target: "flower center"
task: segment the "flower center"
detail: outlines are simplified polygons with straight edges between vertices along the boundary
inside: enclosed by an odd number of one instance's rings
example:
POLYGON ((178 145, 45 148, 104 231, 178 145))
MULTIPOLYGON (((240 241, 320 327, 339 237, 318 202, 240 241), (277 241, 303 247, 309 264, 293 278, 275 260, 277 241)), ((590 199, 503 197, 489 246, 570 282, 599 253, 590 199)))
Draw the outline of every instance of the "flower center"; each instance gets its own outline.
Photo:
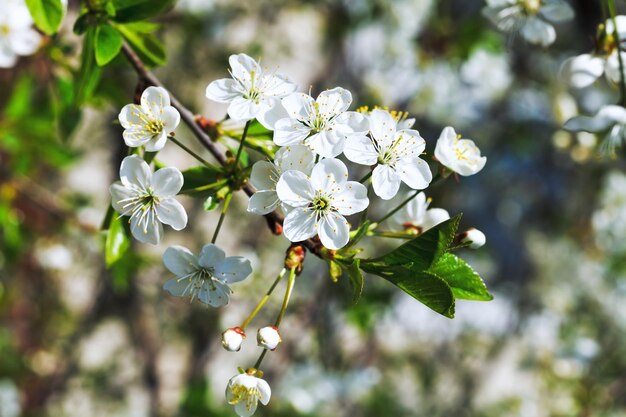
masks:
POLYGON ((9 35, 10 31, 10 29, 9 25, 5 24, 0 24, 0 34, 1 36, 5 36, 9 35))
POLYGON ((245 401, 245 404, 248 411, 252 411, 252 410, 257 404, 260 397, 260 393, 257 387, 248 388, 243 385, 234 385, 231 389, 233 396, 232 400, 229 402, 232 406, 242 401, 245 401))
POLYGON ((536 15, 539 11, 541 7, 541 0, 521 0, 521 4, 526 14, 531 15, 536 15))
POLYGON ((150 119, 146 124, 145 129, 153 135, 159 134, 163 131, 164 125, 163 121, 154 119, 150 119))
POLYGON ((379 154, 378 159, 378 163, 381 164, 386 165, 390 164, 393 160, 394 159, 394 155, 391 148, 390 150, 389 148, 383 151, 383 152, 379 154))
POLYGON ((312 206, 313 210, 317 213, 324 213, 330 209, 330 201, 327 197, 322 195, 319 195, 314 198, 312 202, 312 206))

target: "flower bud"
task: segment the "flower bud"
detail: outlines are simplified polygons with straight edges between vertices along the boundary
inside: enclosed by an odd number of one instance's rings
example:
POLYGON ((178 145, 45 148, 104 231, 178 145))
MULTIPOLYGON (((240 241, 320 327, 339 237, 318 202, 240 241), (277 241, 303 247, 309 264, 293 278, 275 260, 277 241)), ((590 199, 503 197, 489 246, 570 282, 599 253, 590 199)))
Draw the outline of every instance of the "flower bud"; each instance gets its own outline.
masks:
POLYGON ((229 351, 233 352, 240 351, 243 341, 246 337, 245 331, 239 327, 235 327, 228 329, 222 333, 222 344, 225 349, 229 351))
POLYGON ((466 231, 462 233, 460 237, 461 237, 460 242, 464 244, 469 244, 469 247, 473 249, 477 249, 483 246, 486 242, 486 237, 483 232, 475 228, 471 228, 466 231))
POLYGON ((274 326, 267 326, 258 330, 257 335, 257 341, 258 345, 266 349, 274 351, 279 344, 282 340, 278 328, 274 326))

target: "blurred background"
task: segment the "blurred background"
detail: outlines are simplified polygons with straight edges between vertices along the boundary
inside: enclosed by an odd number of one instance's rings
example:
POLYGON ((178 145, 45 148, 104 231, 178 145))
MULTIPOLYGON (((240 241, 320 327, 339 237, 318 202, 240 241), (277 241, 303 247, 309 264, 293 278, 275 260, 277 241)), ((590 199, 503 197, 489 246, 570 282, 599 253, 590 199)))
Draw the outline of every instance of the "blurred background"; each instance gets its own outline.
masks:
MULTIPOLYGON (((449 124, 476 142, 488 159, 485 169, 477 175, 432 190, 433 206, 445 208, 452 214, 464 212, 462 227, 476 226, 487 234, 487 246, 461 254, 484 278, 496 299, 488 303, 459 301, 455 320, 443 318, 376 276, 367 276, 361 303, 351 307, 349 283, 330 281, 325 265, 311 255, 299 280, 284 323, 282 346, 266 358, 263 368, 274 392, 271 404, 256 411, 259 416, 361 417, 396 416, 524 416, 626 416, 626 174, 622 155, 615 160, 599 155, 596 135, 566 133, 559 128, 571 115, 593 113, 603 104, 617 102, 618 93, 603 80, 589 88, 572 92, 558 77, 562 60, 592 50, 597 25, 603 21, 600 2, 575 0, 576 19, 557 27, 557 42, 548 49, 530 46, 517 36, 499 34, 481 14, 483 0, 297 0, 259 0, 255 1, 179 0, 175 8, 158 20, 168 62, 154 71, 170 91, 191 109, 211 119, 221 119, 227 109, 204 98, 208 82, 227 76, 227 57, 243 51, 286 74, 306 92, 341 86, 353 91, 354 107, 376 104, 410 112, 431 153, 441 129, 449 124)), ((118 178, 117 168, 126 152, 117 120, 119 109, 133 98, 138 79, 122 56, 103 72, 97 88, 81 107, 68 112, 63 101, 72 89, 72 69, 77 67, 82 40, 71 31, 78 12, 71 1, 61 32, 32 56, 21 59, 15 68, 0 71, 0 417, 35 416, 132 416, 234 416, 222 395, 237 366, 250 367, 258 354, 252 330, 270 322, 280 307, 282 289, 250 327, 248 340, 239 354, 225 352, 220 343, 221 330, 239 324, 274 279, 289 242, 271 235, 261 217, 245 214, 246 198, 237 194, 219 241, 229 254, 245 255, 253 263, 254 277, 236 286, 229 307, 216 310, 169 296, 160 289, 169 275, 160 258, 167 245, 180 244, 197 249, 210 239, 218 214, 204 211, 201 202, 181 197, 192 220, 183 233, 168 233, 159 247, 135 244, 133 252, 107 270, 103 257, 103 236, 99 229, 109 204, 108 185, 118 178)), ((170 145, 158 156, 166 163, 184 169, 195 161, 170 145)), ((200 152, 190 134, 181 126, 176 136, 200 152)), ((376 254, 396 242, 368 250, 376 254)))

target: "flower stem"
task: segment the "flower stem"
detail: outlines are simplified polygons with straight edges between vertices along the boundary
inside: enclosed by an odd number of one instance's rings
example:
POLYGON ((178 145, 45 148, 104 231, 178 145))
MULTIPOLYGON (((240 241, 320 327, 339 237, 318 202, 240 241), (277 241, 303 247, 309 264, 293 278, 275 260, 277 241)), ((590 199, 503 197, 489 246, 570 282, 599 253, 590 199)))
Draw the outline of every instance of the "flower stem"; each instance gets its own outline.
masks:
POLYGON ((380 224, 392 216, 405 206, 407 204, 421 192, 421 190, 416 190, 415 193, 414 193, 407 198, 396 207, 385 215, 382 219, 381 219, 376 223, 380 224))
POLYGON ((226 196, 224 202, 224 203, 217 226, 216 227, 211 243, 215 243, 220 230, 224 220, 229 204, 232 198, 232 192, 229 192, 226 196))
POLYGON ((243 150, 245 141, 247 134, 251 121, 247 121, 244 128, 240 141, 238 149, 236 154, 234 164, 232 164, 236 167, 240 158, 241 154, 243 150))
POLYGON ((613 35, 616 41, 618 58, 620 73, 620 102, 621 106, 626 105, 626 81, 624 73, 624 64, 622 56, 621 42, 617 28, 616 13, 615 0, 608 0, 608 6, 613 24, 613 35))
POLYGON ((193 157, 204 165, 208 167, 213 167, 213 165, 208 162, 193 151, 185 145, 179 141, 173 136, 169 136, 169 139, 178 146, 193 157))
POLYGON ((259 302, 254 309, 250 314, 239 327, 244 330, 249 324, 256 315, 262 308, 269 298, 273 291, 284 276, 286 272, 286 268, 283 268, 276 278, 274 282, 264 296, 259 302))
POLYGON ((412 239, 418 236, 417 234, 398 232, 371 232, 367 234, 369 235, 379 237, 391 238, 402 239, 408 239, 406 240, 412 239))
POLYGON ((370 170, 364 177, 359 180, 360 183, 363 184, 372 176, 372 172, 374 172, 370 170))

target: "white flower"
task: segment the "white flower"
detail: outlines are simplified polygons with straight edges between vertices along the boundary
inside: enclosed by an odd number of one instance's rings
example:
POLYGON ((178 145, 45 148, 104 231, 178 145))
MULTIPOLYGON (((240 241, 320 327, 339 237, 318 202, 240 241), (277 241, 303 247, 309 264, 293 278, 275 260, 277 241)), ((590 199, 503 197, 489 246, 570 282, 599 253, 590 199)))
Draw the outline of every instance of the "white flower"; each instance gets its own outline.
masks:
POLYGON ((291 170, 284 172, 277 183, 276 190, 279 198, 283 203, 293 207, 284 220, 284 234, 291 242, 297 242, 305 240, 319 234, 322 244, 329 249, 338 249, 346 245, 349 240, 349 225, 344 216, 353 214, 363 211, 369 204, 366 187, 357 182, 347 180, 348 172, 344 163, 337 159, 332 158, 320 161, 313 169, 310 177, 299 171, 291 170))
POLYGON ((469 244, 469 247, 473 249, 477 249, 483 246, 486 242, 486 237, 483 232, 475 228, 471 228, 466 231, 462 233, 461 237, 460 242, 464 244, 469 244))
POLYGON ((274 326, 267 326, 262 328, 257 331, 257 342, 258 346, 262 347, 269 350, 275 350, 282 340, 278 328, 274 326))
POLYGON ((256 192, 250 199, 248 205, 248 211, 256 214, 265 215, 275 210, 278 206, 280 202, 276 193, 276 184, 278 180, 283 172, 291 169, 299 171, 309 176, 314 164, 314 157, 310 150, 305 146, 301 145, 285 146, 278 150, 275 155, 274 163, 266 161, 260 161, 254 164, 251 172, 250 181, 252 185, 256 188, 256 192))
POLYGON ((122 215, 130 217, 131 232, 136 239, 144 243, 158 244, 163 233, 162 223, 170 225, 174 230, 181 230, 187 225, 187 215, 182 205, 174 198, 183 186, 183 176, 178 169, 171 167, 163 168, 152 174, 149 166, 144 160, 134 154, 123 159, 120 169, 120 181, 111 185, 110 190, 113 208, 122 215))
POLYGON ((351 136, 347 139, 344 153, 348 159, 356 163, 371 166, 377 164, 373 171, 372 182, 374 193, 386 201, 396 196, 402 181, 413 189, 425 189, 432 179, 432 174, 426 162, 419 157, 425 149, 425 141, 417 131, 403 128, 413 123, 406 121, 399 122, 386 110, 374 109, 369 116, 370 130, 370 136, 360 135, 351 136))
MULTIPOLYGON (((616 16, 617 30, 615 30, 615 26, 612 19, 608 19, 601 30, 596 51, 592 54, 582 54, 578 56, 567 59, 563 64, 561 72, 562 75, 573 88, 583 88, 589 86, 604 74, 608 79, 614 83, 620 83, 620 70, 618 52, 618 44, 617 37, 622 42, 626 40, 626 16, 616 16)), ((626 53, 620 52, 623 61, 626 65, 626 53)))
POLYGON ((480 149, 469 139, 462 139, 455 131, 452 127, 446 127, 443 130, 437 142, 435 150, 435 156, 439 162, 451 170, 463 176, 468 176, 473 175, 480 171, 486 163, 487 157, 481 157, 480 149))
POLYGON ((199 256, 196 256, 183 246, 173 246, 168 248, 163 255, 163 261, 168 270, 175 274, 177 278, 172 278, 165 283, 163 288, 174 296, 184 297, 189 296, 192 301, 197 298, 200 302, 215 307, 222 307, 229 303, 229 295, 231 291, 228 284, 239 282, 249 276, 252 271, 249 261, 240 256, 226 257, 224 251, 214 244, 207 244, 202 249, 199 256))
POLYGON ((17 61, 18 56, 25 56, 33 54, 38 48, 41 42, 41 37, 37 31, 32 28, 33 20, 27 7, 24 1, 19 0, 7 1, 2 1, 2 11, 0 14, 0 68, 8 68, 14 66, 17 61))
POLYGON ((584 131, 594 133, 599 133, 608 132, 605 137, 605 140, 602 146, 609 154, 614 154, 615 148, 623 144, 626 139, 626 108, 616 105, 606 105, 601 108, 594 117, 581 116, 577 116, 570 119, 564 124, 564 129, 574 132, 584 131))
POLYGON ((228 351, 235 352, 240 350, 242 345, 243 341, 246 337, 245 331, 239 327, 236 327, 225 330, 222 334, 222 344, 224 348, 228 351))
POLYGON ((573 8, 564 0, 487 0, 487 5, 483 10, 483 14, 500 30, 506 32, 520 31, 522 37, 531 43, 547 46, 553 43, 556 38, 556 32, 553 26, 547 22, 560 23, 574 18, 573 8))
POLYGON ((450 218, 449 214, 446 210, 439 208, 428 209, 431 199, 426 197, 425 193, 421 192, 410 201, 397 213, 390 219, 392 223, 396 227, 405 230, 413 230, 420 234, 450 218))
POLYGON ((290 116, 279 120, 274 124, 274 142, 280 146, 300 144, 307 145, 314 153, 327 158, 336 156, 343 152, 346 136, 359 130, 367 131, 366 117, 358 112, 346 112, 352 101, 351 92, 342 88, 338 87, 321 93, 316 100, 304 93, 294 93, 282 99, 282 105, 290 116))
POLYGON ((222 79, 211 82, 206 89, 206 97, 211 100, 223 103, 229 103, 228 114, 233 120, 250 120, 255 118, 267 128, 271 128, 273 123, 266 119, 266 114, 268 118, 273 114, 267 113, 281 103, 279 99, 293 92, 297 89, 296 85, 288 81, 286 77, 276 72, 272 73, 264 71, 257 62, 246 54, 238 54, 229 56, 230 71, 232 78, 222 79))
POLYGON ((253 415, 256 410, 259 400, 263 405, 267 405, 271 397, 271 389, 268 383, 263 379, 244 373, 235 376, 231 378, 226 389, 226 398, 229 404, 233 405, 238 416, 243 417, 248 417, 253 415))
POLYGON ((123 133, 123 137, 127 146, 132 147, 137 147, 145 145, 146 151, 153 152, 161 150, 165 145, 169 134, 173 132, 180 122, 180 115, 178 111, 170 105, 170 98, 166 90, 160 87, 149 87, 142 92, 141 101, 141 105, 129 104, 123 107, 118 117, 121 124, 125 129, 123 133))

